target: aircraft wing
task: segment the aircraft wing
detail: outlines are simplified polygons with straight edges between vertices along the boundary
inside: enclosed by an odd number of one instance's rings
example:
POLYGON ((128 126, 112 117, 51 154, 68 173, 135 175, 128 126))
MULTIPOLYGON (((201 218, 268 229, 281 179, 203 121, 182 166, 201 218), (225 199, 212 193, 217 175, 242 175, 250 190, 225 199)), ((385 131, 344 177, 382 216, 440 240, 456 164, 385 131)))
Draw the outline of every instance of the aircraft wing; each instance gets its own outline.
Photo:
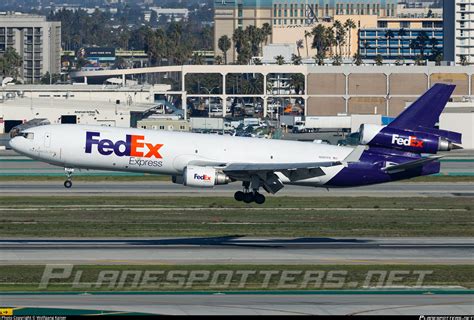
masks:
POLYGON ((330 162, 321 162, 299 163, 232 163, 224 167, 224 172, 247 172, 270 171, 295 171, 303 169, 308 170, 338 165, 342 164, 339 162, 334 161, 330 162))
POLYGON ((382 169, 389 174, 394 173, 400 172, 406 170, 412 169, 423 165, 436 160, 444 156, 429 156, 431 157, 422 158, 412 161, 400 164, 385 167, 385 168, 382 169))
POLYGON ((241 180, 250 179, 257 177, 261 182, 265 190, 274 194, 283 187, 283 183, 274 172, 279 172, 286 176, 291 181, 302 180, 325 175, 325 172, 321 169, 324 167, 329 167, 339 165, 342 163, 334 161, 335 162, 322 162, 300 163, 232 163, 227 165, 222 168, 223 172, 232 178, 241 180))

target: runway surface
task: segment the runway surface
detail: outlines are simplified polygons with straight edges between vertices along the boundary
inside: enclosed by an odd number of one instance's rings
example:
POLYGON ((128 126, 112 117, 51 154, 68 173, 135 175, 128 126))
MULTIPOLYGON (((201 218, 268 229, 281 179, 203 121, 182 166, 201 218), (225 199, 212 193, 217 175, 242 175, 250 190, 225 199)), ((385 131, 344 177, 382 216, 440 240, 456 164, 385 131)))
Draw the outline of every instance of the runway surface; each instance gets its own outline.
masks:
POLYGON ((393 295, 389 294, 278 294, 233 294, 229 295, 219 294, 195 294, 191 295, 181 294, 170 295, 162 294, 116 294, 110 295, 0 295, 2 305, 25 307, 88 309, 180 315, 194 314, 199 315, 225 314, 230 315, 257 315, 264 314, 269 315, 292 314, 298 315, 311 314, 330 315, 328 314, 377 315, 398 314, 396 315, 431 314, 450 315, 456 314, 469 315, 474 314, 474 295, 470 294, 428 295, 402 294, 393 295))
MULTIPOLYGON (((99 194, 104 195, 147 195, 151 196, 168 195, 205 196, 232 196, 234 192, 242 188, 237 183, 228 185, 218 186, 212 189, 203 189, 191 188, 169 182, 147 182, 141 181, 133 182, 74 182, 72 189, 66 189, 61 181, 37 182, 16 182, 10 181, 0 183, 0 192, 1 196, 10 195, 54 195, 59 196, 63 195, 86 196, 99 194)), ((402 197, 425 196, 474 196, 474 183, 459 182, 449 183, 445 182, 431 183, 394 182, 385 184, 351 188, 330 188, 332 189, 295 186, 286 186, 275 196, 375 196, 390 197, 397 196, 402 197)))
POLYGON ((0 239, 0 265, 19 264, 43 264, 60 263, 83 264, 296 264, 458 264, 474 264, 474 239, 470 238, 304 238, 253 238, 231 236, 227 237, 201 238, 115 239, 66 240, 62 239, 43 240, 31 239, 0 239))

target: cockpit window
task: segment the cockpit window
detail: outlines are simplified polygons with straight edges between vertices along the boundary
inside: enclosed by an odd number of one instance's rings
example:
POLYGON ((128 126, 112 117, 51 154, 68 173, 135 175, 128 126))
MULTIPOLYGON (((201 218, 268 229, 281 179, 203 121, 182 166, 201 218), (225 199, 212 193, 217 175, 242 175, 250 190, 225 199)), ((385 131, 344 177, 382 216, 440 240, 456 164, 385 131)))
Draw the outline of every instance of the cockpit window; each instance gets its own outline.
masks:
POLYGON ((13 138, 19 136, 21 136, 27 139, 32 140, 34 139, 34 133, 30 132, 23 132, 17 129, 12 129, 10 133, 10 137, 13 138))

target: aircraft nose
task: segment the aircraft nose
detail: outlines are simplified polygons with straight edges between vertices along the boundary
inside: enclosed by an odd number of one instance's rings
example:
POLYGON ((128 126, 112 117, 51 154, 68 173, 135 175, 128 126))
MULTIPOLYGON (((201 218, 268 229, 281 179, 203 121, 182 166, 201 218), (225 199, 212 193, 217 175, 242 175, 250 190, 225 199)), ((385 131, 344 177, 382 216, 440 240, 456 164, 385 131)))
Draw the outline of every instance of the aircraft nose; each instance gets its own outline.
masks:
POLYGON ((26 148, 25 142, 25 138, 20 136, 18 136, 11 139, 10 138, 9 144, 12 149, 18 152, 24 152, 25 146, 26 148))

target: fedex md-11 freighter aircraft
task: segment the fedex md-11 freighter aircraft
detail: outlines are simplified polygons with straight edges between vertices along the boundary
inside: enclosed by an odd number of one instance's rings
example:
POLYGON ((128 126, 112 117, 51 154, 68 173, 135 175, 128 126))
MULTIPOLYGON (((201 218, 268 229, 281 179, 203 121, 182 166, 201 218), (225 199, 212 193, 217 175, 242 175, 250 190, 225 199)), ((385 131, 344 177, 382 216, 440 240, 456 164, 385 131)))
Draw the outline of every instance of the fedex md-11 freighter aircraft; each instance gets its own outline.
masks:
POLYGON ((454 89, 454 85, 436 84, 386 126, 362 124, 359 132, 361 145, 355 148, 314 143, 174 132, 69 124, 36 126, 19 131, 10 141, 10 146, 20 154, 64 168, 67 176, 64 187, 71 188, 74 169, 96 169, 171 175, 173 182, 192 187, 208 188, 237 181, 242 182, 243 190, 235 192, 235 200, 263 204, 266 198, 259 192, 260 188, 274 195, 287 184, 315 187, 350 187, 382 183, 438 173, 440 169, 437 152, 460 148, 457 144, 461 143, 461 134, 435 128, 440 115, 454 89))

